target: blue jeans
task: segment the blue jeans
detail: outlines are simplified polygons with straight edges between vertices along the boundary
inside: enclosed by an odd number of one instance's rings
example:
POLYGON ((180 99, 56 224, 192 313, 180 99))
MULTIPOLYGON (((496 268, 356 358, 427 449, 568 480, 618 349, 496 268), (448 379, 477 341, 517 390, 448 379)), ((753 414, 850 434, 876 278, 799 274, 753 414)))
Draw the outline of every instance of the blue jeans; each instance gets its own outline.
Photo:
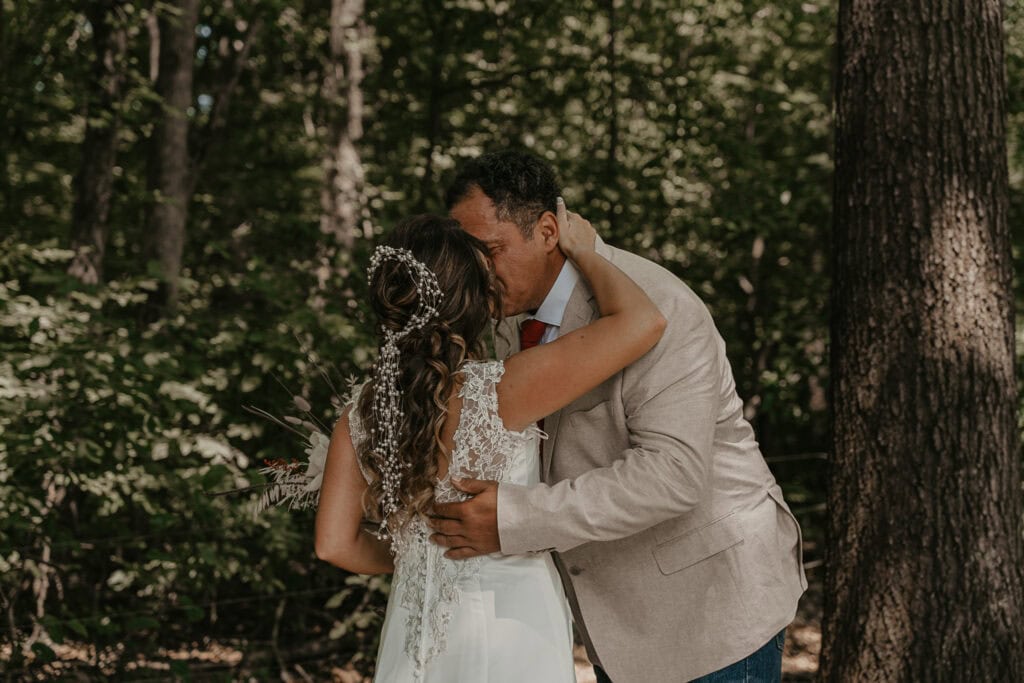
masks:
MULTIPOLYGON (((691 683, 780 683, 783 648, 785 641, 785 628, 754 653, 734 664, 696 679, 691 683)), ((611 683, 611 679, 598 667, 594 667, 598 683, 611 683)))

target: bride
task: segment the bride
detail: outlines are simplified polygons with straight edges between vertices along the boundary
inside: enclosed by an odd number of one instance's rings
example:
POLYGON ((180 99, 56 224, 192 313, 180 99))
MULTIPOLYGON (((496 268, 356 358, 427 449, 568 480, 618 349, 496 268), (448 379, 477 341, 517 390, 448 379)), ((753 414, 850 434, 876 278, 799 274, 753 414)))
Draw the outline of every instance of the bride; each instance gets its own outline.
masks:
POLYGON ((434 503, 465 499, 450 483, 453 476, 529 484, 539 481, 539 440, 546 437, 536 422, 570 403, 646 353, 661 338, 666 322, 649 298, 627 276, 594 251, 595 234, 590 224, 574 215, 570 224, 563 201, 558 200, 558 246, 589 282, 603 317, 583 328, 500 361, 485 360, 484 338, 492 319, 502 312, 500 288, 492 267, 487 246, 461 229, 455 220, 428 215, 411 218, 396 227, 373 255, 369 272, 370 302, 379 324, 381 349, 367 381, 355 390, 331 435, 316 518, 315 546, 317 557, 356 574, 395 573, 376 662, 376 681, 473 682, 574 682, 571 619, 562 586, 549 553, 514 556, 495 554, 468 560, 451 560, 431 540, 426 520, 434 503), (376 535, 360 527, 366 517, 380 525, 376 535))

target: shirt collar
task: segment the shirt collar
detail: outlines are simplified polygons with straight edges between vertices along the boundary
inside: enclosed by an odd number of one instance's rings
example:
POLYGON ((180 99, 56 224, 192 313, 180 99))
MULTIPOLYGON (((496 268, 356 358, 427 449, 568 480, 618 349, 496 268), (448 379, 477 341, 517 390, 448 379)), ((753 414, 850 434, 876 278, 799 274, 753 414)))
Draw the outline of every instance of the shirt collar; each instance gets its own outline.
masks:
POLYGON ((557 278, 540 307, 531 317, 550 325, 560 326, 569 300, 580 276, 579 272, 570 261, 566 259, 557 278))

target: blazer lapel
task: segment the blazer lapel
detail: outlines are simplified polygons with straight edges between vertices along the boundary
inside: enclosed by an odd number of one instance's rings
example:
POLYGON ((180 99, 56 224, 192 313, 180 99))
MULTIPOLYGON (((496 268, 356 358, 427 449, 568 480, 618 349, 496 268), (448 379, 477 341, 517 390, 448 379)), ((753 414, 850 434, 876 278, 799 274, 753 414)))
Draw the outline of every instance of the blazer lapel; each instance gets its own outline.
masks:
MULTIPOLYGON (((593 295, 585 280, 581 277, 568 301, 559 330, 559 337, 574 331, 588 324, 599 316, 593 295)), ((558 433, 559 426, 564 410, 560 410, 545 419, 545 431, 549 436, 543 443, 542 454, 542 481, 549 481, 553 453, 558 433)))
POLYGON ((526 314, 522 314, 502 319, 492 326, 492 330, 495 356, 496 360, 503 360, 520 351, 519 327, 526 314))

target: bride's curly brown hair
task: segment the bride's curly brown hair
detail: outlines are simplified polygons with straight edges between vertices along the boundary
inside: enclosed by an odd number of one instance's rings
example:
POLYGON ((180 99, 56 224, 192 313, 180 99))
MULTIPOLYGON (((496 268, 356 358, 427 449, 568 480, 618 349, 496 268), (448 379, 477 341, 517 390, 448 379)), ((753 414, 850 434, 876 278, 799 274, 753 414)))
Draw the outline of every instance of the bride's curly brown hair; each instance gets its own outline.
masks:
MULTIPOLYGON (((419 215, 404 220, 389 234, 382 244, 408 250, 435 274, 443 296, 436 316, 420 329, 415 329, 399 341, 399 389, 404 417, 397 430, 398 437, 397 460, 403 474, 398 492, 400 514, 388 524, 393 530, 430 509, 441 457, 449 457, 441 437, 448 413, 448 400, 456 387, 459 368, 465 360, 484 357, 486 333, 490 328, 492 317, 502 310, 500 282, 495 277, 487 245, 463 230, 456 220, 433 215, 419 215)), ((417 287, 406 267, 394 260, 384 260, 369 281, 370 304, 376 318, 375 328, 380 345, 384 343, 383 327, 396 333, 406 327, 419 302, 417 287)), ((371 476, 363 504, 368 517, 381 520, 383 455, 378 451, 375 433, 379 434, 373 413, 376 365, 356 407, 367 437, 358 455, 371 476)))

